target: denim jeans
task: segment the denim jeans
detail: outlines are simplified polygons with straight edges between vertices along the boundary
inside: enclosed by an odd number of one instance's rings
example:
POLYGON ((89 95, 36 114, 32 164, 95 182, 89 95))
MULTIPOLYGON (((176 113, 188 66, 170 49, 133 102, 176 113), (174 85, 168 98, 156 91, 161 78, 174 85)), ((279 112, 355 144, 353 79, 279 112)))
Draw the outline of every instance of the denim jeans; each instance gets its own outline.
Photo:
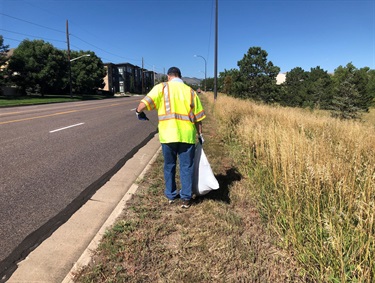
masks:
POLYGON ((195 146, 194 144, 180 143, 162 143, 162 150, 164 158, 164 167, 165 191, 165 195, 168 199, 172 200, 176 198, 178 194, 176 184, 176 165, 177 157, 178 155, 180 170, 180 179, 181 183, 180 198, 184 200, 190 200, 192 196, 193 179, 194 169, 194 162, 195 146))

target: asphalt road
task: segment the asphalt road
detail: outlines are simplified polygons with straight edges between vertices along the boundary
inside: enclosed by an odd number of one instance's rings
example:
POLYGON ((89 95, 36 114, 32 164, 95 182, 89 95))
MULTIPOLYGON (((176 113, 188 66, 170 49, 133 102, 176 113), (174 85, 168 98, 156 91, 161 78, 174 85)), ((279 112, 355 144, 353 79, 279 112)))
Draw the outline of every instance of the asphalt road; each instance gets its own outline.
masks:
POLYGON ((18 260, 25 258, 29 252, 46 238, 75 212, 90 196, 116 173, 127 160, 156 133, 157 116, 153 111, 148 114, 151 122, 137 120, 133 109, 137 106, 141 97, 137 96, 96 101, 79 102, 10 108, 0 108, 0 274, 13 265, 18 260))

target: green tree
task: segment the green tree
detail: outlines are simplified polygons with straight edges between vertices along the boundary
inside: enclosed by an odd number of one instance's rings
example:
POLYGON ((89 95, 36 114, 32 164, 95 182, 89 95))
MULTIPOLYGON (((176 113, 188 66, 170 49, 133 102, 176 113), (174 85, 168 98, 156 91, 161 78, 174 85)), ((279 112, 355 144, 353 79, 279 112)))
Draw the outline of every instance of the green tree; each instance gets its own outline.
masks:
POLYGON ((372 83, 373 77, 373 73, 368 67, 357 69, 352 63, 348 63, 345 67, 341 66, 335 69, 333 79, 334 84, 335 88, 334 91, 335 101, 337 101, 337 98, 341 96, 345 96, 346 94, 342 92, 342 84, 351 84, 353 87, 353 92, 355 91, 356 95, 352 95, 347 98, 351 100, 350 104, 356 109, 358 109, 361 111, 369 111, 369 107, 372 105, 374 97, 374 87, 372 83))
POLYGON ((307 86, 307 97, 310 103, 310 107, 317 108, 328 109, 331 104, 333 98, 332 89, 332 77, 325 71, 318 66, 314 68, 311 68, 308 74, 307 83, 306 88, 307 86))
POLYGON ((307 99, 307 91, 306 87, 308 75, 309 74, 300 67, 296 67, 286 74, 286 79, 284 84, 285 88, 285 95, 282 99, 281 103, 284 105, 296 107, 302 107, 307 99))
POLYGON ((332 104, 332 116, 337 117, 341 119, 355 119, 359 118, 360 113, 362 109, 359 107, 357 102, 360 95, 356 87, 352 82, 354 76, 352 73, 348 73, 347 77, 342 81, 340 81, 336 87, 336 94, 333 99, 332 104))
POLYGON ((206 85, 207 91, 213 91, 214 87, 214 78, 205 78, 207 79, 203 79, 201 83, 202 86, 206 85))
POLYGON ((345 67, 340 66, 335 70, 333 78, 334 84, 334 98, 331 107, 333 111, 332 114, 337 117, 345 119, 355 119, 360 117, 360 113, 368 111, 373 101, 373 92, 372 78, 373 74, 368 67, 357 69, 352 63, 348 63, 345 67))
POLYGON ((41 40, 23 40, 13 54, 9 61, 8 69, 12 75, 10 78, 13 82, 24 90, 30 89, 34 91, 38 88, 42 95, 48 93, 61 93, 65 86, 63 78, 66 77, 68 62, 64 53, 64 52, 57 49, 52 45, 41 40))
POLYGON ((241 97, 241 96, 244 92, 244 85, 242 84, 240 71, 236 69, 231 69, 229 70, 224 70, 224 72, 221 72, 219 76, 222 84, 221 87, 222 91, 227 94, 236 97, 241 97))
POLYGON ((72 82, 72 87, 75 94, 93 94, 99 88, 104 88, 105 84, 104 82, 104 78, 106 75, 106 71, 103 63, 100 58, 96 56, 94 52, 86 51, 71 51, 71 59, 77 58, 81 56, 85 57, 75 60, 71 62, 72 82), (87 54, 91 55, 89 57, 83 56, 86 55, 87 54))
POLYGON ((359 107, 365 111, 368 112, 370 107, 372 106, 374 97, 374 89, 371 90, 371 81, 373 78, 373 72, 369 72, 371 71, 369 67, 364 67, 360 69, 357 69, 355 73, 354 74, 354 83, 360 95, 359 100, 358 98, 359 107))
POLYGON ((367 94, 368 92, 370 102, 370 106, 374 106, 375 102, 375 70, 369 70, 368 73, 369 80, 366 89, 367 94))
POLYGON ((244 90, 241 95, 268 103, 273 102, 277 99, 278 94, 277 93, 276 77, 280 71, 280 67, 274 66, 272 62, 267 60, 268 53, 259 47, 251 47, 241 60, 236 64, 239 66, 241 75, 241 82, 243 86, 239 88, 244 90))
POLYGON ((3 37, 4 36, 0 35, 0 87, 5 85, 6 84, 7 70, 5 66, 7 59, 8 61, 7 54, 8 50, 9 52, 9 45, 4 45, 3 37))
POLYGON ((225 76, 223 82, 223 88, 222 88, 224 93, 226 93, 230 95, 231 93, 233 82, 232 76, 225 76))

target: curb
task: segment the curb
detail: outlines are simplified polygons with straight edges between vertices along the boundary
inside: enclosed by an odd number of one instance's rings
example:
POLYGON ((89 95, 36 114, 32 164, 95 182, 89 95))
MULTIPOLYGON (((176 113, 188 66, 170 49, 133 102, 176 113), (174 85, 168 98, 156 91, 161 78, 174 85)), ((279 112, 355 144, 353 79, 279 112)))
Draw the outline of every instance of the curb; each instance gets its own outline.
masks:
MULTIPOLYGON (((93 252, 96 250, 107 229, 111 227, 115 222, 122 212, 127 206, 127 202, 130 200, 137 190, 139 186, 137 184, 133 183, 122 199, 120 201, 108 218, 99 230, 85 250, 61 283, 74 283, 74 274, 76 273, 81 269, 89 264, 91 260, 93 252)), ((136 181, 141 180, 150 168, 155 161, 161 150, 161 147, 160 147, 137 178, 136 181)))

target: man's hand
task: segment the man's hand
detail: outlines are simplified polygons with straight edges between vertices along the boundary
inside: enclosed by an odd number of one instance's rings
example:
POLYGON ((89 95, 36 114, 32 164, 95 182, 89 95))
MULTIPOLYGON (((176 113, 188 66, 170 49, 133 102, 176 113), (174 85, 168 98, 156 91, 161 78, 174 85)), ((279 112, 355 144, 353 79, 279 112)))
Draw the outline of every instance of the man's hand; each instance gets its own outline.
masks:
POLYGON ((199 142, 202 146, 204 142, 204 140, 203 136, 201 133, 198 137, 199 142))
POLYGON ((146 115, 142 110, 142 112, 138 112, 136 109, 136 114, 139 120, 149 120, 146 115))

